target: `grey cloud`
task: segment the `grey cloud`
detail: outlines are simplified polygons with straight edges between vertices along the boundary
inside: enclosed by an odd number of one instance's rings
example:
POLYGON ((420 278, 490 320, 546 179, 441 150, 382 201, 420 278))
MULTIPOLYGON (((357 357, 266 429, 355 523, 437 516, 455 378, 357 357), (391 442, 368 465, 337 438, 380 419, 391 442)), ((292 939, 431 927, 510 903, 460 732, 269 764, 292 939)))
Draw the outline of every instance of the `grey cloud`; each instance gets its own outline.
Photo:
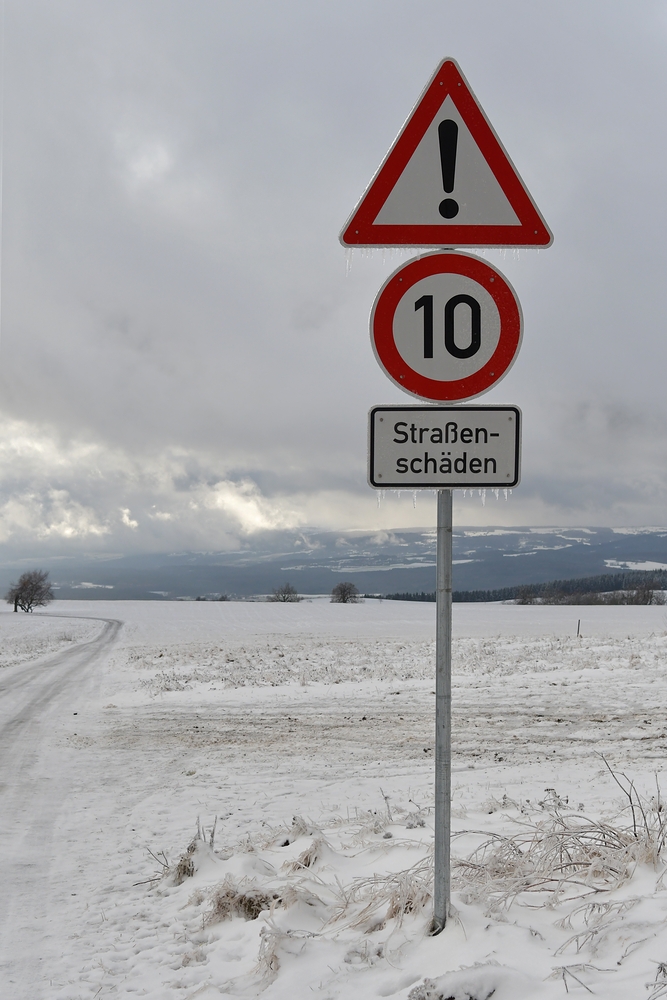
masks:
MULTIPOLYGON (((389 528, 432 520, 431 501, 387 498, 379 509, 365 481, 366 414, 370 405, 408 400, 380 372, 369 348, 367 317, 378 287, 404 257, 387 252, 347 257, 336 241, 343 224, 438 61, 447 54, 459 61, 556 235, 548 252, 485 253, 513 281, 523 305, 527 328, 521 354, 508 378, 485 401, 519 403, 526 415, 523 484, 497 514, 511 523, 659 521, 664 498, 667 339, 663 334, 666 202, 663 179, 667 133, 661 97, 667 82, 667 19, 660 5, 507 2, 334 2, 237 3, 116 0, 112 5, 8 0, 6 11, 2 333, 0 367, 5 433, 0 532, 6 544, 94 545, 111 550, 195 547, 208 535, 223 548, 257 525, 389 528), (9 429, 35 444, 33 452, 7 445, 9 429)), ((460 498, 460 516, 482 524, 492 510, 460 498)))

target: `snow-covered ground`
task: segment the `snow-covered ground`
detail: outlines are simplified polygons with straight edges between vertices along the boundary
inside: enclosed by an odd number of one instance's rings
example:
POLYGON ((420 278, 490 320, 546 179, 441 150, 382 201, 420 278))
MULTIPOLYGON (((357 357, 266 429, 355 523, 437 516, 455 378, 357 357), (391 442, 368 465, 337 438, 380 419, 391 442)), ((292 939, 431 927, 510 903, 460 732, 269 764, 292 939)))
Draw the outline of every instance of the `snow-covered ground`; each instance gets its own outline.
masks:
POLYGON ((392 602, 343 606, 317 601, 295 604, 54 602, 47 615, 0 614, 0 831, 3 868, 1 995, 18 1000, 77 1000, 131 996, 161 999, 265 996, 267 1000, 391 997, 399 1000, 547 998, 592 992, 608 999, 667 996, 667 893, 663 884, 661 783, 667 752, 667 610, 663 607, 454 606, 454 915, 443 934, 429 938, 432 823, 434 606, 392 602))

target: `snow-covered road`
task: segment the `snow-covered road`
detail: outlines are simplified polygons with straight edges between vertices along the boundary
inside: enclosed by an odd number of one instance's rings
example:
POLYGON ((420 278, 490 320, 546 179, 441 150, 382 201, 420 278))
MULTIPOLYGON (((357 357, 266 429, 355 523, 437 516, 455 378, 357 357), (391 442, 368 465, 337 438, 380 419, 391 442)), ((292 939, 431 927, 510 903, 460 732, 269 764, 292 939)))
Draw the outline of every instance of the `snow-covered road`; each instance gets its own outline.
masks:
MULTIPOLYGON (((53 919, 53 902, 49 894, 52 870, 59 864, 63 846, 54 835, 56 822, 78 779, 72 764, 72 753, 58 744, 57 734, 64 717, 75 720, 78 705, 85 705, 100 681, 95 668, 114 642, 122 623, 116 619, 83 623, 73 620, 64 640, 69 648, 8 669, 0 675, 0 855, 3 859, 3 904, 0 908, 0 931, 3 947, 1 974, 5 976, 13 997, 35 997, 35 975, 42 976, 38 963, 48 963, 49 941, 59 952, 63 942, 53 942, 53 930, 46 925, 53 919), (76 642, 92 631, 99 635, 76 642)), ((54 622, 53 645, 63 635, 62 622, 54 622)))

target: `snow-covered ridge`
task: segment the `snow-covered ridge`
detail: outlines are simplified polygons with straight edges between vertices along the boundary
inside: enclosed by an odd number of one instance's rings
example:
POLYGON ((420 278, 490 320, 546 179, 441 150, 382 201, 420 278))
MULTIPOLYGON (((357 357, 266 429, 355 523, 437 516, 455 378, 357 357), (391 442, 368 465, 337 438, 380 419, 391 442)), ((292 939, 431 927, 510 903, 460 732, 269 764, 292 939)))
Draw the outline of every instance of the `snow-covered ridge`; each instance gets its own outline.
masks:
MULTIPOLYGON (((224 594, 246 596, 268 593, 288 580, 301 594, 328 594, 341 577, 352 579, 363 593, 433 590, 435 577, 435 532, 431 526, 419 529, 326 531, 311 530, 266 532, 245 540, 241 548, 224 552, 186 552, 61 562, 52 568, 52 577, 60 598, 119 599, 173 599, 224 594)), ((603 574, 612 565, 667 563, 667 528, 509 527, 467 528, 461 525, 454 528, 455 589, 487 589, 603 574), (531 554, 531 559, 505 558, 531 554)))

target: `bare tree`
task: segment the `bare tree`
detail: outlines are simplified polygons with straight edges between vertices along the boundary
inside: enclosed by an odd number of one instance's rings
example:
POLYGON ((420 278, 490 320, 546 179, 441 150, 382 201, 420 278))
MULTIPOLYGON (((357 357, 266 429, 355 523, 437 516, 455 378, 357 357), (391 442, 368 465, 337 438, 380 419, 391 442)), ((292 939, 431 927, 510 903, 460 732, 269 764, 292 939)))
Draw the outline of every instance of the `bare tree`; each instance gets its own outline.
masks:
POLYGON ((5 597, 6 602, 14 605, 14 613, 20 608, 25 612, 32 612, 34 607, 41 607, 47 605, 55 598, 48 577, 48 571, 33 570, 23 573, 17 583, 12 583, 5 597))
POLYGON ((354 583, 350 582, 340 582, 333 587, 331 594, 331 603, 359 603, 361 599, 359 595, 358 589, 354 583))
POLYGON ((649 605, 653 604, 658 605, 664 605, 665 601, 665 597, 664 592, 660 589, 660 585, 656 580, 651 579, 645 581, 637 587, 634 593, 636 598, 629 603, 644 604, 649 605))
POLYGON ((536 596, 534 588, 529 586, 522 586, 517 589, 516 603, 522 605, 536 604, 536 596))
POLYGON ((272 593, 268 598, 268 601, 273 602, 298 602, 302 600, 295 588, 290 583, 286 583, 279 587, 274 589, 272 593))

